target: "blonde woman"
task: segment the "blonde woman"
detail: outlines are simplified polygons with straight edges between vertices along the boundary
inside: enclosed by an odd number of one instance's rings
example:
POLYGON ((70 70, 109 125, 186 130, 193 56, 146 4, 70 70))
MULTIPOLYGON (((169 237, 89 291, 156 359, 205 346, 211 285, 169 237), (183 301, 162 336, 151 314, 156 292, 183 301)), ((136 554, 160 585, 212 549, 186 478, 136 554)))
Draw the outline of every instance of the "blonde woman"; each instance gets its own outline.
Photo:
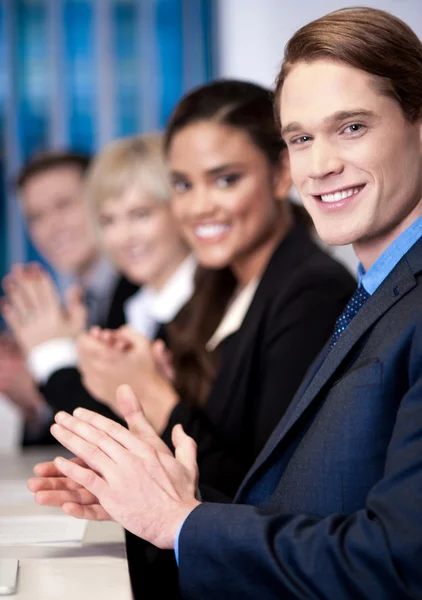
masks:
MULTIPOLYGON (((164 334, 162 326, 171 322, 193 293, 196 263, 176 228, 170 209, 170 188, 161 135, 157 133, 120 139, 109 144, 97 155, 88 173, 86 183, 86 197, 99 237, 99 242, 120 272, 141 289, 127 300, 122 307, 126 323, 147 340, 164 334)), ((81 325, 79 317, 78 328, 72 326, 68 313, 62 309, 48 274, 40 268, 32 270, 20 270, 18 286, 7 310, 7 318, 18 339, 27 340, 27 346, 37 346, 37 335, 41 337, 53 321, 54 335, 69 347, 68 376, 66 384, 55 396, 53 409, 71 411, 78 406, 89 407, 109 416, 115 416, 114 406, 110 403, 111 413, 107 408, 107 395, 102 396, 102 377, 97 387, 92 381, 90 388, 98 388, 94 399, 85 386, 82 392, 80 376, 75 374, 74 365, 81 366, 81 358, 77 354, 74 337, 80 333, 81 325), (31 313, 31 326, 19 317, 19 306, 24 304, 31 313), (49 303, 40 301, 49 292, 49 303)), ((122 355, 120 347, 99 339, 95 330, 93 334, 86 334, 82 339, 83 358, 100 365, 107 372, 129 378, 129 369, 139 370, 139 366, 122 355)))

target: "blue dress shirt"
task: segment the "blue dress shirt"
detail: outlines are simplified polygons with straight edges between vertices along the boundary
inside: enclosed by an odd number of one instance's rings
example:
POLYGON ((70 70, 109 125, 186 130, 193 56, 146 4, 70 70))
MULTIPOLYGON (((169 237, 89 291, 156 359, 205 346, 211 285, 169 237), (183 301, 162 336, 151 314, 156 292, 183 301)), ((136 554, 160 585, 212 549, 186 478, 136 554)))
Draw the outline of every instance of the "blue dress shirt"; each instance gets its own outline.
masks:
POLYGON ((359 285, 362 285, 371 296, 383 282, 398 263, 408 251, 422 236, 422 217, 420 217, 415 221, 393 241, 391 245, 384 251, 367 272, 360 263, 358 267, 358 279, 359 285))

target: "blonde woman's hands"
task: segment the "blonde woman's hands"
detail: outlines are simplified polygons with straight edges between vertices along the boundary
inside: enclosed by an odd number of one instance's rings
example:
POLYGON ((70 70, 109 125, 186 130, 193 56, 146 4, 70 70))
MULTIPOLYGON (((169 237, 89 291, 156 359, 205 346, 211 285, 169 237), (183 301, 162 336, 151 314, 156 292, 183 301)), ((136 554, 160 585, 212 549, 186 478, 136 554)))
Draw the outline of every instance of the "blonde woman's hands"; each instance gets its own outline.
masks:
POLYGON ((152 343, 149 339, 137 333, 127 325, 115 331, 102 330, 97 327, 80 336, 78 342, 78 352, 83 383, 94 397, 108 405, 115 413, 119 414, 116 402, 116 391, 120 384, 128 384, 135 392, 148 420, 160 435, 165 428, 170 415, 179 399, 171 383, 172 370, 170 353, 158 342, 152 343))

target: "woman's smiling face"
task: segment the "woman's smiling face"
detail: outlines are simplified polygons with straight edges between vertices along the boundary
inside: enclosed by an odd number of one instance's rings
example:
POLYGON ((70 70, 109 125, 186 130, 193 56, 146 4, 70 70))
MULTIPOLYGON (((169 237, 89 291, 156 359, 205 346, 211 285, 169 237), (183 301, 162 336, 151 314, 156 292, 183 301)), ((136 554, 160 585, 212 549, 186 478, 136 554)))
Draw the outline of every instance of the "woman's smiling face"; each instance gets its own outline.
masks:
POLYGON ((235 271, 248 261, 249 257, 276 232, 280 206, 275 197, 274 191, 280 169, 271 165, 265 154, 255 145, 246 133, 238 129, 210 121, 200 121, 188 125, 175 134, 171 142, 168 153, 173 199, 172 203, 173 213, 182 232, 202 265, 213 268, 231 267, 235 271))

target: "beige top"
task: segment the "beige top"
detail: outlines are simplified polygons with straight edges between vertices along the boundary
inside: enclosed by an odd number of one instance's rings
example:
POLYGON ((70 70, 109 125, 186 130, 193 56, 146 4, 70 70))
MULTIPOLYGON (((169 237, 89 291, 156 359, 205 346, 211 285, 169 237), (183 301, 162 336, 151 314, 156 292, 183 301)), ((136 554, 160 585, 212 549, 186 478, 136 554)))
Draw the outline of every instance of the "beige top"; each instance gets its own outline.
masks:
POLYGON ((234 295, 219 325, 213 335, 207 343, 205 348, 209 351, 213 351, 225 338, 239 330, 250 307, 260 280, 254 277, 247 285, 234 295))

